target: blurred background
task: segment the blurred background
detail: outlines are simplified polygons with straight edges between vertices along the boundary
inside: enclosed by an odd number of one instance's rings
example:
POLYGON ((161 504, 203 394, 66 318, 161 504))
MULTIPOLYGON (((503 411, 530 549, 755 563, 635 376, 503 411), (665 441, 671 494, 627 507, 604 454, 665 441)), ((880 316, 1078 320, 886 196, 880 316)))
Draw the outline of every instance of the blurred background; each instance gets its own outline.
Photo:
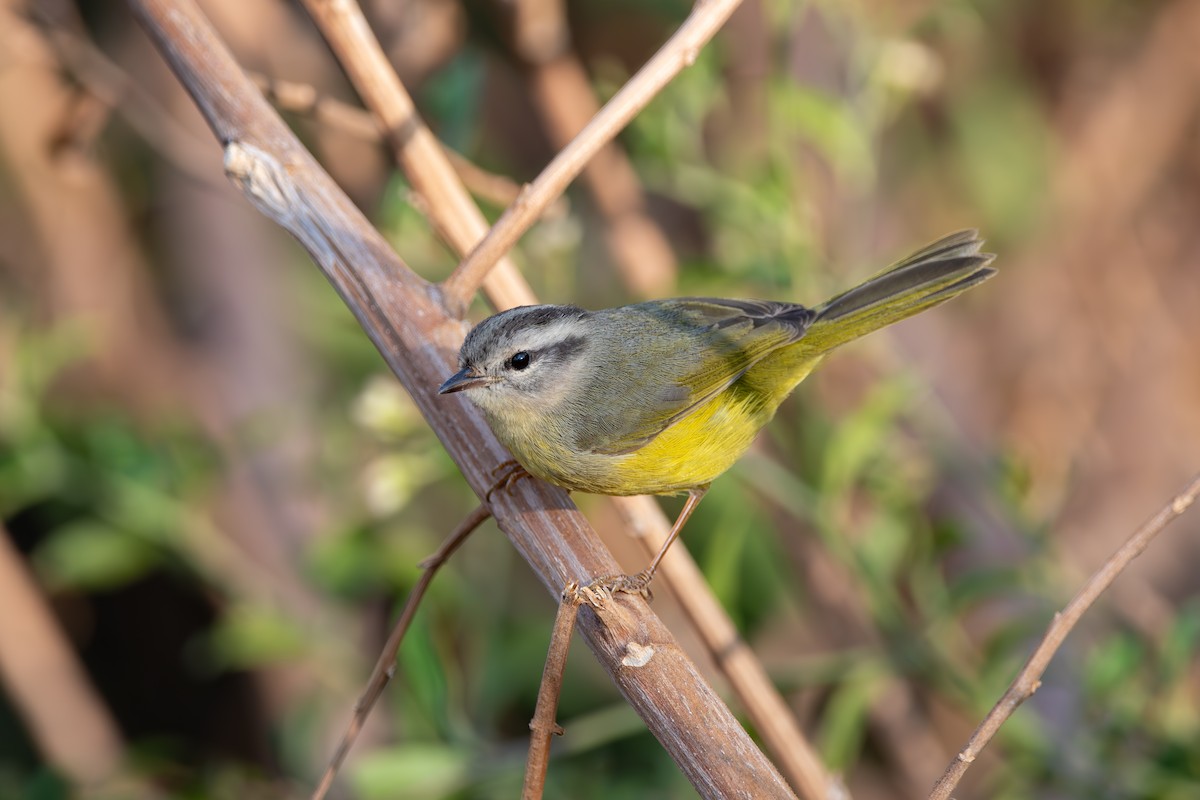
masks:
MULTIPOLYGON (((838 353, 796 393, 745 460, 714 486, 683 539, 829 765, 857 798, 922 798, 1027 656, 1051 616, 1115 547, 1183 485, 1200 461, 1200 0, 860 0, 854 3, 745 1, 719 35, 522 240, 515 258, 543 300, 596 306, 680 293, 819 301, 955 228, 980 227, 1001 274, 979 290, 838 353)), ((123 3, 2 0, 0 25, 0 798, 131 797, 276 798, 306 796, 324 766, 418 566, 476 501, 357 325, 301 249, 224 181, 218 145, 123 3)), ((967 774, 957 798, 1194 798, 1200 795, 1200 550, 1196 515, 1176 523, 1102 598, 1054 661, 1041 688, 967 774)), ((685 1, 370 0, 365 11, 427 122, 457 155, 468 185, 492 218, 689 14, 685 1)), ((342 797, 509 798, 516 795, 555 604, 490 522, 438 577, 401 652, 399 671, 342 774, 342 797)), ((204 12, 320 160, 421 276, 442 279, 457 261, 436 237, 311 22, 291 3, 203 0, 204 12)), ((688 798, 696 794, 580 646, 568 666, 548 798, 688 798)), ((643 557, 597 497, 578 502, 631 571, 643 557)), ((654 606, 708 669, 667 591, 654 606)))

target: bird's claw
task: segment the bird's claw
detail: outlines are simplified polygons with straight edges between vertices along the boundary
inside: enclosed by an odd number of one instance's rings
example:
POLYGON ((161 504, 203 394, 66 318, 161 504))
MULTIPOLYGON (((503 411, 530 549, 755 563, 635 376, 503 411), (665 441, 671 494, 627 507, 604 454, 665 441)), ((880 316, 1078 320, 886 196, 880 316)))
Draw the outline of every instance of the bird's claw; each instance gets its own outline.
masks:
POLYGON ((563 592, 564 600, 578 604, 587 604, 599 610, 617 593, 622 593, 638 595, 648 600, 652 599, 649 585, 653 575, 647 570, 631 575, 610 575, 599 578, 583 586, 571 581, 563 592))
POLYGON ((500 464, 491 471, 495 481, 485 494, 484 503, 490 503, 493 494, 501 490, 508 491, 519 481, 523 478, 528 478, 532 477, 519 462, 510 458, 500 464))

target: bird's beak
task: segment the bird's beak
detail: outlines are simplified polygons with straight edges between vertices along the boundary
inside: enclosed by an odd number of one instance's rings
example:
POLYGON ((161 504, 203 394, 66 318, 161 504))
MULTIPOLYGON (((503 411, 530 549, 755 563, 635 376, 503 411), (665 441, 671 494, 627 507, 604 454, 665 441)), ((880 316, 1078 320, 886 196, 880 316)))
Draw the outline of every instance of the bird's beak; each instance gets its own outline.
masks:
POLYGON ((475 372, 472 367, 465 367, 445 381, 439 388, 438 393, 443 394, 453 393, 494 382, 495 378, 475 372))

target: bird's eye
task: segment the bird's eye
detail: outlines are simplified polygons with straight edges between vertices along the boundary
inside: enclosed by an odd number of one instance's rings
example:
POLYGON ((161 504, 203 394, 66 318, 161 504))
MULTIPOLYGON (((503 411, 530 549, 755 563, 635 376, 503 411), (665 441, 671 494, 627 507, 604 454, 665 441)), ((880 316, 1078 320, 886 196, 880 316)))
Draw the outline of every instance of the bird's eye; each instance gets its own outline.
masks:
POLYGON ((531 364, 531 354, 525 351, 519 351, 509 359, 509 367, 515 370, 524 370, 531 364))

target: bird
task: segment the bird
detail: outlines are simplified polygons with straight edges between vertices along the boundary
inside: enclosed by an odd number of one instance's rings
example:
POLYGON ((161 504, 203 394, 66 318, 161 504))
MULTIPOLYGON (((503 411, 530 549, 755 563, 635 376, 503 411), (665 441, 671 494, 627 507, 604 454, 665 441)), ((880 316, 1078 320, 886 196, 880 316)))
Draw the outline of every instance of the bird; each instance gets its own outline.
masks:
POLYGON ((627 591, 645 594, 659 564, 713 481, 741 457, 784 400, 830 352, 844 344, 948 300, 994 276, 993 255, 981 252, 983 241, 974 229, 952 233, 922 248, 851 289, 813 307, 781 301, 688 297, 656 300, 600 310, 587 310, 575 305, 533 305, 513 308, 486 318, 469 331, 460 348, 457 371, 439 387, 439 394, 464 393, 479 409, 523 472, 572 491, 617 496, 687 494, 687 500, 663 545, 645 570, 631 576, 609 576, 592 583, 603 592, 627 591))

